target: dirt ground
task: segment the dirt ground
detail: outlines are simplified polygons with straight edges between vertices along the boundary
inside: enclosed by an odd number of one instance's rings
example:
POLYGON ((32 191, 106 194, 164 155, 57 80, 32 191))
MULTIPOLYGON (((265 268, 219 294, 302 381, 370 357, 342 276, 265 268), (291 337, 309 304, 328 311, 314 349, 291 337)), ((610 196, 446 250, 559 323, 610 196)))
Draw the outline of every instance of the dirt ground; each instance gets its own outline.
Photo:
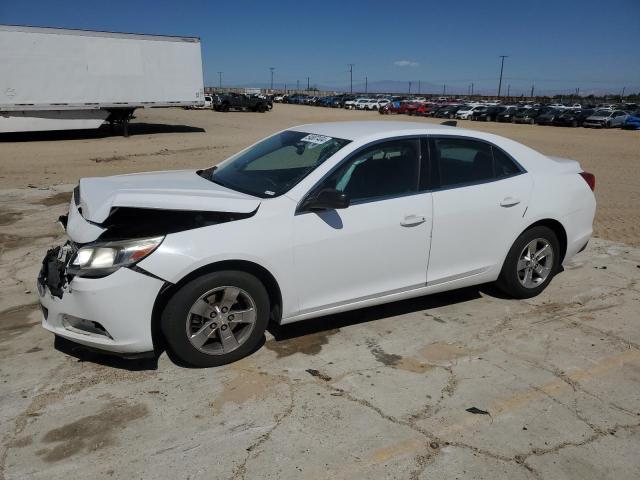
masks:
POLYGON ((64 241, 57 222, 79 177, 151 170, 201 167, 214 164, 257 139, 290 125, 327 120, 388 119, 377 114, 276 104, 273 112, 262 114, 172 110, 141 111, 128 139, 103 132, 17 135, 0 139, 0 480, 92 478, 97 479, 165 478, 182 479, 517 479, 630 480, 640 478, 640 171, 640 132, 575 129, 466 122, 460 124, 508 136, 546 153, 574 158, 597 176, 598 213, 595 238, 586 250, 570 261, 541 296, 527 301, 504 299, 488 286, 475 287, 269 329, 261 349, 241 362, 214 369, 188 369, 177 365, 164 353, 156 360, 128 361, 76 351, 41 328, 34 281, 46 247, 64 241))
MULTIPOLYGON (((405 116, 384 116, 371 112, 277 104, 273 111, 263 114, 240 112, 189 111, 176 109, 139 110, 129 139, 109 135, 108 128, 101 132, 47 134, 0 137, 0 188, 46 187, 57 184, 75 184, 82 176, 96 176, 152 170, 202 167, 217 163, 240 149, 273 132, 295 125, 314 122, 362 119, 385 120, 413 120, 435 124, 438 119, 424 119, 405 116)), ((579 160, 584 169, 596 175, 598 208, 595 226, 595 236, 634 245, 640 245, 640 131, 577 129, 567 128, 460 121, 458 125, 506 136, 547 154, 579 160)))

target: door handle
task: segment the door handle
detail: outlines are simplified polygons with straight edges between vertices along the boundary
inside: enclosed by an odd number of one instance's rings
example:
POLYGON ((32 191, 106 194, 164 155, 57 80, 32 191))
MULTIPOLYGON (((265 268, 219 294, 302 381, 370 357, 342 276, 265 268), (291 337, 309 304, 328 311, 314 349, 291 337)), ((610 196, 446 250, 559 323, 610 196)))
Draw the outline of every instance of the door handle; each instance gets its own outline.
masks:
POLYGON ((399 223, 403 226, 414 226, 425 222, 426 220, 427 219, 423 216, 415 215, 408 215, 404 217, 404 219, 399 223))
POLYGON ((500 202, 500 206, 508 208, 516 205, 520 203, 520 199, 513 197, 509 196, 505 198, 500 202))

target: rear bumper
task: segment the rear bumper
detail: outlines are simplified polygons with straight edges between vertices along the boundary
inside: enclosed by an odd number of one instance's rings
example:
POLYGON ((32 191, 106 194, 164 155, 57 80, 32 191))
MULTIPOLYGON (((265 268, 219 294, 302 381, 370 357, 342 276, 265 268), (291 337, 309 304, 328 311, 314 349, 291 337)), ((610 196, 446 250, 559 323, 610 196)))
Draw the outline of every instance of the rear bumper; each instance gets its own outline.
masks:
POLYGON ((561 222, 565 228, 567 236, 567 246, 564 261, 568 260, 585 248, 593 233, 593 223, 596 205, 594 199, 589 206, 574 212, 562 218, 561 222))
POLYGON ((164 282, 156 278, 125 268, 122 268, 106 277, 95 279, 76 277, 65 287, 61 298, 52 295, 48 287, 40 285, 38 289, 41 304, 43 308, 43 327, 61 337, 91 348, 122 354, 128 354, 153 351, 153 346, 151 322, 154 304, 164 282))

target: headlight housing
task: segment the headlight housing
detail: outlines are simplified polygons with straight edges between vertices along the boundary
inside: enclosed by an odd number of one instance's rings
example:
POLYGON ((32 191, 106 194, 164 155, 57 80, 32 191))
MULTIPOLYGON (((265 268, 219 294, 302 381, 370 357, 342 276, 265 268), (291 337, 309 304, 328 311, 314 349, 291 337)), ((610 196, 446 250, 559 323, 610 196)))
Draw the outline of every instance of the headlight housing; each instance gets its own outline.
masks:
POLYGON ((122 267, 132 266, 152 253, 164 241, 164 236, 150 238, 116 241, 86 245, 78 249, 72 257, 67 269, 67 273, 79 276, 96 278, 106 276, 122 267))

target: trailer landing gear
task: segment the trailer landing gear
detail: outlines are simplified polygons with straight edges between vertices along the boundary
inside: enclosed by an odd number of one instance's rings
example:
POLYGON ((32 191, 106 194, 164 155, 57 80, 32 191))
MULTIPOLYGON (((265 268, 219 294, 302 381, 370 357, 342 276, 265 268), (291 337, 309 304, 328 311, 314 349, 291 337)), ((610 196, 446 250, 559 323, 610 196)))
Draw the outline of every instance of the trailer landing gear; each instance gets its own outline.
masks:
POLYGON ((134 109, 111 109, 107 120, 109 122, 112 133, 115 133, 115 125, 117 124, 121 126, 122 130, 122 135, 125 137, 129 137, 129 123, 133 116, 134 109))

